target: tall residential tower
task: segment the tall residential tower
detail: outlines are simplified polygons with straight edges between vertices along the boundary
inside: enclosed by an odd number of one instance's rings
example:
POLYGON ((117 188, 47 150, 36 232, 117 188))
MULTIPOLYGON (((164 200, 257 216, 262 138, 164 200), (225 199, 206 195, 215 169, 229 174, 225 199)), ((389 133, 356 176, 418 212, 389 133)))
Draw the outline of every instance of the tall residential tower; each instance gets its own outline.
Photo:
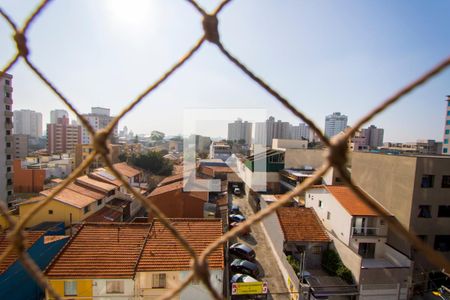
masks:
POLYGON ((238 119, 232 123, 228 123, 228 137, 227 139, 234 142, 244 141, 247 145, 251 144, 252 132, 252 125, 254 124, 247 122, 249 121, 242 121, 242 119, 238 119))
POLYGON ((346 115, 343 115, 339 112, 335 112, 331 115, 326 116, 325 123, 325 136, 328 137, 332 137, 338 134, 346 129, 348 119, 346 115))
POLYGON ((31 110, 25 109, 21 109, 23 110, 18 110, 14 111, 14 134, 24 134, 29 135, 32 137, 42 137, 42 113, 31 110))
POLYGON ((12 95, 13 90, 12 85, 12 76, 8 74, 4 74, 0 79, 0 87, 1 95, 0 99, 4 105, 0 105, 0 201, 5 201, 10 207, 10 203, 13 199, 13 172, 12 168, 13 152, 13 138, 12 134, 13 124, 12 117, 13 119, 12 104, 13 104, 12 95))
POLYGON ((446 155, 450 155, 450 146, 449 142, 450 138, 450 95, 447 95, 447 99, 446 114, 444 129, 444 135, 442 149, 442 154, 446 155))

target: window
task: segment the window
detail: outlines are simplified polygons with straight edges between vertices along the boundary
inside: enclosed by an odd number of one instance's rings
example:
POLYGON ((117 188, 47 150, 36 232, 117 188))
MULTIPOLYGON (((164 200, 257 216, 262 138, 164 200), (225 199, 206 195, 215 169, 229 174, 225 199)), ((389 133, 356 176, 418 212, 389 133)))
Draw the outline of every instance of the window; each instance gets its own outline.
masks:
POLYGON ((89 204, 88 206, 84 207, 83 211, 84 211, 85 214, 89 212, 90 210, 89 204))
POLYGON ((67 296, 77 296, 77 282, 75 281, 64 281, 64 295, 67 296))
POLYGON ((5 109, 7 110, 11 110, 11 106, 9 105, 5 105, 5 109))
POLYGON ((8 191, 7 193, 9 197, 10 196, 12 195, 12 191, 8 191))
POLYGON ((53 210, 48 210, 48 214, 51 214, 49 215, 53 214, 53 210))
POLYGON ((119 280, 114 280, 116 281, 106 281, 106 293, 109 294, 123 294, 124 292, 124 282, 119 280))
POLYGON ((450 175, 443 175, 442 178, 442 182, 441 187, 444 188, 450 188, 450 175))
POLYGON ((318 207, 322 208, 320 207, 322 207, 322 202, 323 201, 319 200, 318 207))
POLYGON ((448 151, 448 149, 447 148, 443 148, 443 153, 447 153, 448 151))
POLYGON ((11 84, 10 80, 5 80, 5 85, 10 85, 11 84))
POLYGON ((421 181, 421 187, 424 188, 432 188, 433 186, 434 179, 434 175, 423 175, 421 181))
POLYGON ((152 288, 165 288, 166 286, 166 275, 165 273, 162 273, 158 274, 153 274, 152 277, 152 288))
POLYGON ((11 147, 11 143, 9 142, 7 142, 6 145, 7 148, 11 147))
POLYGON ((8 179, 7 181, 7 185, 12 185, 13 184, 12 179, 8 179))
POLYGON ((7 172, 11 172, 11 167, 8 166, 7 168, 7 172))
POLYGON ((436 235, 435 238, 434 249, 439 251, 446 252, 450 251, 450 235, 436 235))
POLYGON ((11 130, 6 130, 6 135, 11 135, 11 130))
POLYGON ((448 139, 444 139, 444 144, 448 144, 448 139))
POLYGON ((450 205, 440 205, 438 209, 438 217, 446 217, 446 218, 450 217, 450 205))
POLYGON ((419 209, 418 216, 420 218, 431 218, 431 206, 429 205, 419 205, 419 209))
POLYGON ((450 129, 446 129, 445 132, 445 134, 450 134, 450 129))
POLYGON ((450 125, 450 120, 447 120, 446 123, 446 125, 450 125))
POLYGON ((101 200, 97 200, 97 206, 100 206, 102 203, 103 199, 99 199, 101 200))
POLYGON ((9 160, 11 159, 11 155, 7 155, 6 157, 8 161, 9 160))
POLYGON ((321 246, 313 246, 312 249, 312 254, 321 254, 321 246))
POLYGON ((447 112, 447 116, 450 116, 450 110, 448 111, 447 112))
POLYGON ((331 214, 328 210, 327 215, 327 220, 330 220, 331 214))

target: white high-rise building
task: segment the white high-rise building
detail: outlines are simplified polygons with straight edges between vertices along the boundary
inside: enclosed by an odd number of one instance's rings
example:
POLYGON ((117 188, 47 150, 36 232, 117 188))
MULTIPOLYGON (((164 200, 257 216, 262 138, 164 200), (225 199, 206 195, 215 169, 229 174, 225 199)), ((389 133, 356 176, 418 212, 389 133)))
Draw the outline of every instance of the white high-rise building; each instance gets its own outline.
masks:
POLYGON ((10 207, 10 203, 13 199, 13 148, 14 142, 12 133, 13 127, 13 120, 12 103, 13 105, 12 94, 13 90, 12 85, 12 75, 5 74, 0 79, 0 91, 1 89, 0 99, 2 103, 0 106, 0 201, 5 201, 10 207))
POLYGON ((240 142, 238 141, 244 140, 247 145, 251 144, 252 132, 252 126, 253 124, 247 121, 242 122, 242 119, 238 119, 232 123, 228 123, 228 140, 235 142, 240 142))
POLYGON ((384 129, 380 128, 375 127, 377 126, 372 125, 367 128, 365 128, 361 130, 362 136, 366 137, 368 146, 371 148, 375 148, 374 149, 378 147, 383 146, 384 129))
MULTIPOLYGON (((110 116, 110 109, 106 108, 96 107, 91 107, 91 113, 87 114, 83 114, 83 117, 88 121, 95 131, 105 128, 114 118, 114 116, 110 116)), ((81 142, 83 144, 92 144, 91 138, 87 129, 82 125, 81 142)), ((118 126, 116 125, 113 131, 113 135, 116 136, 118 135, 118 126)), ((82 123, 79 119, 79 124, 83 124, 82 123)))
POLYGON ((60 118, 62 119, 65 118, 69 119, 69 115, 67 111, 62 109, 55 109, 57 110, 52 110, 50 113, 50 124, 56 124, 59 117, 60 118))
POLYGON ((264 145, 268 147, 272 145, 272 141, 275 137, 275 139, 290 139, 291 137, 290 129, 291 125, 287 122, 282 122, 281 120, 275 121, 275 117, 271 116, 264 122, 259 122, 255 123, 255 139, 254 144, 264 145))
POLYGON ((32 137, 42 137, 42 113, 31 110, 25 109, 21 109, 23 110, 18 110, 14 111, 14 134, 24 134, 29 135, 32 137))
POLYGON ((446 115, 444 129, 444 135, 442 147, 442 154, 446 155, 450 155, 450 143, 449 145, 450 137, 450 95, 447 95, 446 115))
POLYGON ((331 115, 326 116, 325 123, 325 136, 328 137, 332 137, 338 134, 346 129, 347 125, 348 119, 346 115, 343 115, 339 112, 335 112, 331 115))

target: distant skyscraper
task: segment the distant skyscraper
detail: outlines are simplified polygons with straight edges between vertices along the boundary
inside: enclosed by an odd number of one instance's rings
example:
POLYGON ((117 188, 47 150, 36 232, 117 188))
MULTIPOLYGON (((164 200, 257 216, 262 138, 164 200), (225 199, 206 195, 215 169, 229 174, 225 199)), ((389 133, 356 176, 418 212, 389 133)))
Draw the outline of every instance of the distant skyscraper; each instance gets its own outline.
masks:
POLYGON ((14 111, 14 134, 25 134, 29 135, 33 137, 42 137, 42 113, 26 109, 22 110, 18 110, 14 111))
MULTIPOLYGON (((90 123, 93 128, 97 131, 106 127, 114 118, 113 116, 110 116, 110 109, 106 108, 96 107, 91 107, 91 114, 83 114, 83 117, 90 123)), ((81 144, 91 144, 91 138, 87 129, 83 125, 82 130, 81 144)), ((115 126, 113 133, 114 137, 118 135, 118 126, 115 126)), ((79 124, 83 124, 82 123, 79 119, 79 124)))
POLYGON ((2 105, 0 105, 0 201, 5 201, 10 207, 10 203, 13 199, 13 172, 12 168, 13 150, 13 138, 12 134, 13 124, 12 118, 13 118, 12 106, 13 102, 12 97, 12 76, 5 73, 0 79, 0 100, 2 101, 2 105))
POLYGON ((442 154, 449 155, 450 155, 450 147, 449 143, 450 137, 450 95, 448 95, 447 98, 446 115, 444 129, 444 135, 442 149, 442 154))
POLYGON ((242 119, 238 119, 232 123, 228 123, 228 140, 230 140, 236 142, 241 141, 239 140, 244 140, 247 145, 251 144, 252 130, 252 126, 253 124, 246 121, 243 122, 242 119))
POLYGON ((65 116, 67 118, 69 118, 68 112, 65 110, 59 109, 55 109, 57 110, 52 110, 50 113, 50 123, 56 124, 58 119, 59 118, 63 118, 65 116))
POLYGON ((275 121, 275 117, 271 116, 264 122, 259 122, 255 123, 255 139, 254 144, 264 145, 267 147, 272 145, 272 141, 274 138, 279 139, 290 139, 291 137, 290 130, 290 126, 289 122, 282 122, 281 120, 275 121))
POLYGON ((53 123, 47 124, 47 151, 51 154, 58 153, 75 152, 76 145, 81 143, 81 126, 75 125, 69 125, 69 119, 65 116, 57 119, 57 123, 53 123))
POLYGON ((325 123, 325 136, 328 137, 332 137, 345 130, 347 126, 347 123, 348 119, 346 115, 343 115, 339 112, 335 112, 331 115, 326 116, 325 123))
POLYGON ((301 140, 302 139, 311 140, 311 133, 310 129, 308 125, 304 123, 301 123, 297 126, 293 125, 290 129, 291 137, 293 139, 297 139, 301 140))
POLYGON ((361 130, 362 135, 367 138, 367 143, 370 148, 375 148, 379 147, 383 145, 384 129, 380 128, 375 127, 377 126, 372 125, 367 128, 361 130))

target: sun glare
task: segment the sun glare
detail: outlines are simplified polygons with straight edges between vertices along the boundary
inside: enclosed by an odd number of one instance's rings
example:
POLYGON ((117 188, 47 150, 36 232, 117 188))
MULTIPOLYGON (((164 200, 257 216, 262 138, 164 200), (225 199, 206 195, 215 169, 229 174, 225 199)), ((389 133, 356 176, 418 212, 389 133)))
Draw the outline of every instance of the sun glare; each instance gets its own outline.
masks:
POLYGON ((155 17, 155 6, 154 1, 144 0, 129 0, 125 1, 121 0, 107 0, 106 3, 111 18, 116 22, 122 23, 122 25, 137 26, 143 25, 155 17))

